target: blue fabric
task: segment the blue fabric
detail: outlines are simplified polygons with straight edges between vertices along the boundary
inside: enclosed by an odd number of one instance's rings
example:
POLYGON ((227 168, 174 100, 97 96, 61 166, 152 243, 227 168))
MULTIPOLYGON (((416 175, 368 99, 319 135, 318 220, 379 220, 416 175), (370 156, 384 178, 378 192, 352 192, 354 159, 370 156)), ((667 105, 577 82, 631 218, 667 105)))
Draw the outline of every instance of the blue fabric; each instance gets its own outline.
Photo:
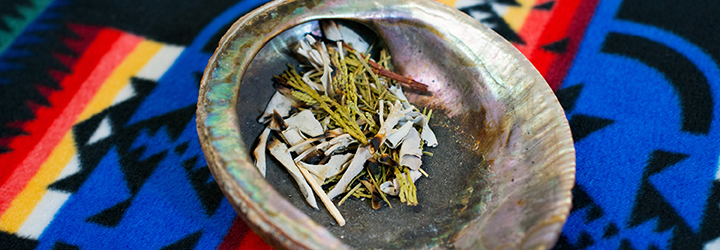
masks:
MULTIPOLYGON (((196 1, 142 0, 108 1, 86 0, 56 0, 48 5, 34 7, 44 12, 24 26, 23 30, 0 52, 0 155, 18 152, 8 142, 30 135, 22 126, 37 119, 37 108, 64 108, 47 97, 63 90, 61 78, 74 72, 73 60, 83 55, 69 44, 93 40, 75 33, 74 26, 100 30, 112 29, 161 43, 182 46, 184 50, 165 74, 157 81, 135 78, 130 81, 136 96, 112 106, 73 126, 71 131, 80 163, 80 171, 49 185, 47 190, 71 194, 38 239, 0 231, 0 249, 213 249, 226 242, 251 245, 252 237, 244 237, 249 229, 241 223, 229 230, 237 215, 213 181, 197 139, 195 115, 199 79, 220 38, 236 19, 268 0, 218 0, 196 1), (107 137, 87 146, 88 140, 104 119, 108 119, 113 130, 107 137)), ((720 31, 720 6, 716 0, 600 0, 568 72, 556 94, 565 108, 575 141, 577 160, 577 184, 573 191, 573 208, 554 249, 709 249, 720 244, 720 124, 720 31)), ((513 0, 479 0, 461 9, 480 19, 516 45, 529 46, 542 40, 544 35, 533 37, 511 27, 498 10, 521 4, 513 0)), ((8 20, 20 20, 20 8, 34 8, 29 0, 0 0, 0 33, 8 20)), ((554 11, 575 1, 585 4, 596 0, 536 0, 534 9, 554 18, 566 14, 554 11)), ((558 56, 573 52, 573 38, 560 39, 537 47, 558 56)), ((553 31, 559 27, 550 23, 540 28, 553 31)))
MULTIPOLYGON (((706 50, 675 33, 659 27, 620 18, 618 13, 623 6, 622 0, 602 0, 587 30, 579 51, 563 84, 563 88, 582 88, 581 92, 573 97, 574 107, 566 111, 569 120, 593 117, 611 121, 607 126, 597 129, 575 143, 577 154, 577 185, 574 191, 575 206, 564 228, 560 244, 556 248, 631 249, 701 249, 703 244, 720 236, 720 232, 710 224, 718 222, 718 165, 720 146, 720 70, 716 62, 706 50), (673 67, 662 66, 657 57, 672 58, 677 54, 673 67), (624 48, 613 46, 616 42, 634 52, 626 53, 624 48), (677 72, 684 61, 690 68, 677 72), (618 228, 617 234, 607 233, 610 227, 618 228), (696 102, 707 95, 710 101, 696 102)), ((572 132, 593 127, 577 122, 572 132)))
MULTIPOLYGON (((266 1, 243 1, 232 6, 208 24, 185 50, 158 82, 139 81, 133 84, 139 93, 126 106, 137 104, 130 118, 113 120, 113 136, 98 143, 124 146, 120 154, 116 146, 109 149, 89 176, 56 215, 60 220, 53 220, 39 239, 38 249, 51 249, 61 243, 85 249, 159 249, 190 238, 190 243, 179 246, 200 249, 212 249, 219 245, 236 216, 236 212, 222 196, 209 172, 198 141, 194 114, 200 76, 212 52, 202 50, 217 33, 224 33, 224 28, 245 13, 266 1), (123 169, 121 155, 127 158, 128 153, 138 155, 134 163, 139 168, 149 168, 147 179, 136 181, 140 184, 135 192, 126 188, 135 182, 122 178, 143 170, 123 169), (111 226, 101 224, 114 223, 103 217, 95 223, 89 223, 91 219, 126 201, 128 205, 121 213, 109 215, 110 219, 119 221, 111 226), (201 195, 207 195, 203 189, 218 191, 212 195, 216 198, 204 205, 201 195), (131 134, 136 137, 121 138, 123 134, 131 134), (158 228, 162 228, 162 234, 158 234, 158 228), (118 215, 122 219, 114 219, 118 215)), ((129 107, 112 107, 106 111, 100 113, 88 120, 98 120, 106 116, 121 117, 117 113, 129 107)), ((82 152, 92 158, 95 152, 82 152)))

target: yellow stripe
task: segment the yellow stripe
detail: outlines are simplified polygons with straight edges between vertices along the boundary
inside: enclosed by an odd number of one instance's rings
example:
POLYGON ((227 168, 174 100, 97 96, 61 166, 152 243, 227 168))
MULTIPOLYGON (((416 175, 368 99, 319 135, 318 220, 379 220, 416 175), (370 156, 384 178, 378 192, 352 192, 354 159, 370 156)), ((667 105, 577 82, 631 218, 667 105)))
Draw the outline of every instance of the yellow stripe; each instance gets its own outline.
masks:
POLYGON ((436 1, 447 5, 453 7, 455 7, 455 4, 456 0, 436 0, 436 1))
MULTIPOLYGON (((0 230, 12 233, 17 232, 24 222, 47 191, 47 186, 53 183, 76 152, 72 131, 68 131, 61 141, 53 150, 51 154, 21 192, 12 202, 10 206, 0 218, 0 230)), ((111 105, 114 98, 129 82, 131 77, 138 73, 147 62, 162 48, 162 44, 150 41, 143 41, 116 67, 100 88, 75 122, 76 124, 102 111, 111 105)))
POLYGON ((111 105, 115 95, 129 83, 131 77, 135 75, 163 46, 161 43, 150 41, 143 41, 133 50, 103 83, 103 84, 85 109, 78 118, 78 122, 85 120, 107 108, 111 105))
POLYGON ((535 4, 536 0, 516 0, 521 6, 517 7, 513 6, 514 7, 509 7, 503 18, 507 23, 512 30, 516 32, 519 32, 527 17, 530 12, 535 4))
POLYGON ((0 230, 13 233, 19 229, 41 199, 43 195, 47 192, 46 187, 54 182, 64 168, 76 153, 74 145, 74 139, 71 131, 68 131, 57 146, 53 150, 50 155, 37 172, 13 201, 10 206, 0 218, 0 230))

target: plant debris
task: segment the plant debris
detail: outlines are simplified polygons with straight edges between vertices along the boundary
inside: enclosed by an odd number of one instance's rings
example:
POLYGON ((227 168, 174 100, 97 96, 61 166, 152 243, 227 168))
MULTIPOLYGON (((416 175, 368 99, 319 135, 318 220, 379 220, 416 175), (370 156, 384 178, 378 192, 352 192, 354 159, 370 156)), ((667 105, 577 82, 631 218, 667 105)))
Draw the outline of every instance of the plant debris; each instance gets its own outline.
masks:
POLYGON ((342 196, 341 204, 349 197, 370 198, 373 209, 381 209, 383 202, 391 207, 388 196, 396 196, 404 203, 411 206, 418 204, 415 181, 426 174, 421 168, 423 155, 432 155, 423 151, 423 147, 436 147, 437 140, 428 123, 433 111, 420 110, 408 102, 401 87, 421 91, 428 91, 426 85, 388 70, 389 54, 383 49, 377 62, 342 41, 342 35, 334 23, 325 24, 327 34, 338 42, 328 44, 308 34, 301 42, 297 52, 307 60, 309 70, 301 73, 291 66, 283 74, 274 77, 274 85, 277 90, 258 121, 267 124, 253 152, 258 170, 265 176, 265 149, 286 168, 295 181, 309 205, 318 210, 315 194, 319 197, 328 210, 341 226, 345 224, 344 219, 331 200, 342 196), (271 130, 276 139, 271 138, 271 130))

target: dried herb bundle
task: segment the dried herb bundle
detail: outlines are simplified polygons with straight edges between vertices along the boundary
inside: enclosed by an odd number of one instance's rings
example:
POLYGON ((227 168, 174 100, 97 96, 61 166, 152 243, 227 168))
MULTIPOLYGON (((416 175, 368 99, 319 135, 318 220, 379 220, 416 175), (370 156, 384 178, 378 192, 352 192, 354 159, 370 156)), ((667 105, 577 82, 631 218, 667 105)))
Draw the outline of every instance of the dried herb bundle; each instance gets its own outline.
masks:
POLYGON ((295 180, 307 202, 314 208, 318 208, 313 192, 318 196, 341 226, 346 223, 331 200, 345 193, 341 200, 339 206, 349 197, 370 198, 374 209, 380 209, 383 201, 391 207, 388 196, 398 196, 400 200, 408 205, 418 205, 415 181, 423 175, 428 175, 420 168, 424 146, 434 147, 438 143, 428 123, 433 111, 420 110, 409 103, 400 86, 426 91, 428 86, 388 70, 389 54, 383 49, 377 62, 340 41, 329 45, 307 34, 297 52, 307 59, 309 70, 301 73, 291 66, 282 74, 274 77, 274 85, 277 90, 259 121, 268 125, 260 136, 258 145, 254 152, 258 169, 265 176, 265 148, 288 170, 295 180), (270 131, 275 131, 279 139, 270 139, 270 131))

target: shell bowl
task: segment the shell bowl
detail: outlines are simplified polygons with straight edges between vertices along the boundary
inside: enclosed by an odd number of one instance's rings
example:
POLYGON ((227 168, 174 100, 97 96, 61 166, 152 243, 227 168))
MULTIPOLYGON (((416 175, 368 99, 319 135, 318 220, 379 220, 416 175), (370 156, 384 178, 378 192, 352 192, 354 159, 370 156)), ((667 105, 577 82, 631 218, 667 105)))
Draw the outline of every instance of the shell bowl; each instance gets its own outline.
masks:
POLYGON ((287 0, 268 3, 236 21, 221 40, 204 73, 201 83, 197 112, 198 134, 210 169, 224 194, 244 220, 258 235, 277 248, 298 249, 402 248, 407 249, 546 249, 554 244, 569 213, 575 170, 575 152, 567 120, 559 103, 543 78, 525 57, 500 36, 468 16, 452 8, 430 0, 368 0, 364 1, 336 0, 299 1, 287 0), (320 32, 316 20, 332 19, 353 24, 365 31, 368 40, 376 41, 390 51, 394 71, 429 85, 429 93, 405 92, 416 106, 432 108, 435 115, 430 124, 437 135, 440 145, 432 150, 434 157, 423 157, 423 167, 431 176, 417 181, 419 206, 411 207, 392 201, 393 208, 371 209, 367 201, 351 199, 339 208, 349 224, 339 227, 324 209, 314 210, 305 204, 287 173, 273 161, 268 162, 267 177, 263 178, 256 169, 250 154, 254 141, 264 127, 255 121, 274 91, 270 77, 282 73, 288 63, 297 63, 292 55, 303 34, 320 32))

